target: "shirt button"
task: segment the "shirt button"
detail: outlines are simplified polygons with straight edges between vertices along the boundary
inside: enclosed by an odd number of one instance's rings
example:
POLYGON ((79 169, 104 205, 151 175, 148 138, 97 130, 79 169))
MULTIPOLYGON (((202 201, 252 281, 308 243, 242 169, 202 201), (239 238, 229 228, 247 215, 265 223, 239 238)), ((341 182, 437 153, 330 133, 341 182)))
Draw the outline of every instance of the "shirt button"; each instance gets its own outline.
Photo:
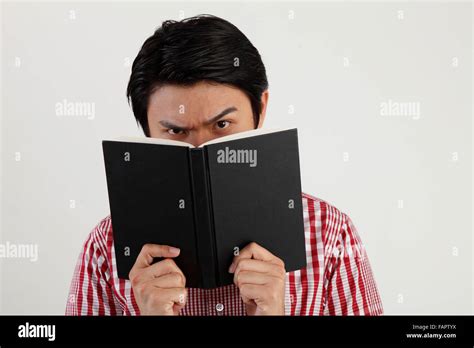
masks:
POLYGON ((219 312, 222 312, 224 309, 224 305, 220 303, 219 302, 216 306, 216 310, 219 312))

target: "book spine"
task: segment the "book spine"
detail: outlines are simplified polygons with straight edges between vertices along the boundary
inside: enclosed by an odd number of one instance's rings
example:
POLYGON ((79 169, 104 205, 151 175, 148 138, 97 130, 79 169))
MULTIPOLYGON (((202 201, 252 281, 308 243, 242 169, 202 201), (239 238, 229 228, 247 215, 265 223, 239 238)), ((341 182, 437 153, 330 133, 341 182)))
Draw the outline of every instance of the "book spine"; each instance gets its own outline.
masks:
POLYGON ((217 263, 215 237, 212 210, 212 199, 208 174, 209 176, 205 150, 202 148, 194 148, 190 150, 190 157, 191 179, 194 215, 195 233, 199 266, 202 275, 201 284, 202 288, 214 288, 219 286, 219 277, 217 263))

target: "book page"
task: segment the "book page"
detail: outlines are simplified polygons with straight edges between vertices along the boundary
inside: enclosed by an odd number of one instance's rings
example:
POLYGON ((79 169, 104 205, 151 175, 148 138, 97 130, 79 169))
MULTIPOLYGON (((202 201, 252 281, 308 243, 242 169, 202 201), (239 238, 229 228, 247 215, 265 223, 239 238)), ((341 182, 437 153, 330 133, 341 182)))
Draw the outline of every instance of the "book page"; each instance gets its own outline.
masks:
POLYGON ((287 130, 289 129, 265 129, 259 128, 261 129, 256 129, 248 131, 241 132, 217 138, 204 143, 199 146, 199 148, 209 145, 224 142, 240 139, 267 134, 283 131, 287 130))
POLYGON ((134 142, 132 143, 145 143, 163 145, 180 146, 194 148, 194 146, 193 145, 188 143, 175 140, 167 139, 156 138, 142 137, 135 137, 123 136, 115 139, 111 139, 108 141, 134 142))
MULTIPOLYGON (((278 132, 287 130, 289 129, 263 129, 261 128, 248 131, 241 132, 213 139, 204 143, 199 146, 199 148, 209 145, 224 142, 256 136, 278 132)), ((124 142, 145 143, 163 145, 180 146, 192 148, 195 148, 195 146, 191 144, 184 142, 175 140, 158 138, 140 137, 122 136, 114 139, 107 140, 110 141, 120 141, 124 142)))

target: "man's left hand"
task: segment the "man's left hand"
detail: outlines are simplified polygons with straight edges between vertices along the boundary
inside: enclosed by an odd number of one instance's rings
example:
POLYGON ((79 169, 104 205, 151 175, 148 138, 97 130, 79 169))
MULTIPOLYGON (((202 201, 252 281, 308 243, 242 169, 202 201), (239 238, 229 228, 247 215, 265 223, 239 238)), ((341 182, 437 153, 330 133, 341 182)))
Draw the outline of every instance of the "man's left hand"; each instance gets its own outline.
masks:
POLYGON ((233 261, 229 269, 229 273, 234 273, 234 283, 239 288, 241 297, 246 307, 247 315, 284 315, 285 309, 285 282, 286 272, 284 262, 264 248, 256 243, 252 242, 239 252, 239 255, 235 256, 233 261))

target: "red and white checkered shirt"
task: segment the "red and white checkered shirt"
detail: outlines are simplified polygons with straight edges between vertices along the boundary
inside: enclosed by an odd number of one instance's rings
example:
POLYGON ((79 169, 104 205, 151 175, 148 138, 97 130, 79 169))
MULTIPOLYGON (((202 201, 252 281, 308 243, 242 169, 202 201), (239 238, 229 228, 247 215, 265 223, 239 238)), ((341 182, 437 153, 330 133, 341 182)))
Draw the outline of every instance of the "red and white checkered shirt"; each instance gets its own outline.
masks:
MULTIPOLYGON (((286 274, 285 297, 285 315, 383 315, 383 308, 366 252, 359 236, 352 222, 348 216, 324 201, 303 193, 303 205, 307 262, 306 268, 286 274)), ((136 303, 130 281, 118 278, 117 274, 111 216, 102 220, 89 235, 79 256, 72 281, 66 308, 66 315, 140 315, 139 309, 136 303)), ((179 315, 246 315, 245 306, 240 297, 238 288, 234 285, 211 289, 188 288, 188 301, 179 315)))

